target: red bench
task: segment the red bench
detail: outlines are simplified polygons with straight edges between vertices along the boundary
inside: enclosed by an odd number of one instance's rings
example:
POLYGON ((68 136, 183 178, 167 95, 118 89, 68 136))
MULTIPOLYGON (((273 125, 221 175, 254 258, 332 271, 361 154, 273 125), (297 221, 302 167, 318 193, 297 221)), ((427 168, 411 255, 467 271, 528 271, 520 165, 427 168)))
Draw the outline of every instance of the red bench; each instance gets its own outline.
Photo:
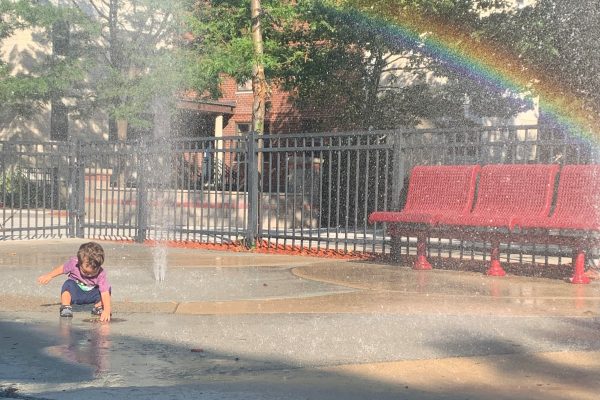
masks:
POLYGON ((560 178, 556 204, 551 214, 556 176, 559 170, 559 165, 486 165, 480 169, 476 166, 439 166, 415 167, 410 176, 406 207, 400 212, 375 212, 370 215, 370 222, 386 222, 392 224, 388 230, 392 238, 400 234, 417 233, 417 258, 414 269, 430 269, 426 256, 426 239, 432 229, 441 237, 482 238, 491 242, 491 260, 488 274, 499 276, 506 274, 499 263, 499 242, 523 241, 530 242, 539 241, 573 245, 576 249, 573 266, 574 270, 572 281, 576 283, 588 283, 584 275, 585 257, 584 247, 589 246, 591 241, 585 240, 586 236, 574 231, 598 231, 600 227, 600 212, 596 209, 600 204, 600 165, 564 166, 560 178), (544 229, 543 235, 537 235, 531 230, 544 229), (479 177, 476 196, 474 196, 477 173, 479 177), (568 234, 557 234, 554 230, 567 230, 568 234), (463 197, 459 195, 462 189, 463 197))
MULTIPOLYGON (((551 206, 556 176, 559 166, 553 165, 530 164, 526 165, 503 165, 486 165, 480 170, 477 197, 473 211, 467 215, 463 216, 448 215, 439 219, 438 223, 442 225, 470 227, 503 228, 507 230, 501 233, 507 233, 512 230, 517 219, 529 216, 547 216, 551 206)), ((491 257, 490 266, 487 273, 494 276, 502 276, 506 273, 502 268, 499 261, 499 247, 501 239, 507 241, 506 234, 488 234, 491 244, 491 257)))
POLYGON ((478 165, 467 165, 465 166, 417 166, 412 169, 409 180, 406 205, 402 211, 396 212, 375 212, 369 215, 369 222, 385 222, 391 224, 392 236, 401 235, 399 223, 412 224, 423 224, 425 226, 409 228, 417 231, 417 258, 414 265, 414 269, 432 269, 426 258, 426 244, 427 228, 436 224, 441 217, 450 215, 463 216, 470 212, 473 203, 477 174, 480 168, 478 165))
MULTIPOLYGON (((574 274, 570 281, 574 283, 589 283, 589 279, 583 274, 585 267, 585 248, 595 244, 596 238, 586 238, 588 232, 600 233, 600 165, 566 165, 561 169, 555 206, 551 215, 533 216, 522 216, 515 221, 515 225, 525 230, 541 229, 548 231, 552 230, 574 231, 583 231, 584 235, 579 234, 571 235, 558 235, 562 242, 574 246, 574 259, 573 264, 574 274)), ((550 231, 545 233, 550 235, 550 231)))

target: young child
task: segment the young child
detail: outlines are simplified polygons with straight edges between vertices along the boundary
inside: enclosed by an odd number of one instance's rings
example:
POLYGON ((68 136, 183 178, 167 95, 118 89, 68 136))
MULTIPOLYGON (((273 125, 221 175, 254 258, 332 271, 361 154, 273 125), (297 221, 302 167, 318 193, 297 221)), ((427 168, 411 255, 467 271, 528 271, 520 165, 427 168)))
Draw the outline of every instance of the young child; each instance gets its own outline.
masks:
POLYGON ((64 265, 60 265, 48 273, 37 278, 37 282, 44 285, 59 275, 66 274, 68 278, 64 283, 61 290, 61 298, 60 317, 73 317, 72 304, 94 304, 91 314, 100 316, 100 321, 110 321, 111 315, 111 288, 106 275, 106 271, 101 267, 104 261, 104 250, 98 243, 89 242, 81 245, 77 253, 77 257, 70 258, 64 265))

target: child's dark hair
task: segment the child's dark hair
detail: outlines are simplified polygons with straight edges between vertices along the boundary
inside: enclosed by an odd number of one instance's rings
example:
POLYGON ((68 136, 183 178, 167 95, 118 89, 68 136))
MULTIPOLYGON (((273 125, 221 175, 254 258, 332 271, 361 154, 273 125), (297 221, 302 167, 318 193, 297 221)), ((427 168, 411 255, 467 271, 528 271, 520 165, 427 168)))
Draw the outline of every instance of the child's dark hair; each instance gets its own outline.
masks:
POLYGON ((77 253, 78 263, 79 261, 80 266, 85 258, 90 266, 95 270, 99 269, 104 262, 104 251, 102 247, 97 243, 93 242, 89 242, 81 245, 77 253))

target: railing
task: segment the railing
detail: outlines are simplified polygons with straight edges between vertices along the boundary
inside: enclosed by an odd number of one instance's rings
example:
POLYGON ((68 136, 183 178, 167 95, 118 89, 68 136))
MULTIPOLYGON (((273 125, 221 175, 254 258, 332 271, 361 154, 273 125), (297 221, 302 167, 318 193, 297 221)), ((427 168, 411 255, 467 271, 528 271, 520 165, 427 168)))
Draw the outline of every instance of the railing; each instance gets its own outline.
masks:
MULTIPOLYGON (((49 237, 80 237, 104 239, 195 241, 205 243, 226 243, 243 242, 247 245, 288 246, 344 252, 388 253, 389 242, 382 224, 369 225, 367 219, 371 211, 402 208, 407 174, 412 166, 424 164, 555 163, 596 163, 599 159, 598 149, 589 143, 570 137, 558 128, 538 126, 509 127, 273 135, 186 139, 174 139, 169 141, 66 143, 0 142, 0 166, 1 240, 49 237)), ((486 243, 466 243, 433 238, 429 246, 433 254, 471 259, 485 256, 486 243)), ((542 257, 542 262, 565 255, 562 248, 534 247, 509 248, 507 257, 522 261, 542 257)), ((414 238, 405 238, 403 253, 414 254, 414 238)))
POLYGON ((284 245, 340 251, 378 251, 383 243, 382 238, 367 221, 369 213, 376 209, 389 207, 392 190, 393 156, 393 140, 390 132, 266 135, 262 138, 264 145, 259 153, 263 156, 263 166, 260 208, 261 219, 258 235, 261 239, 276 246, 284 245))

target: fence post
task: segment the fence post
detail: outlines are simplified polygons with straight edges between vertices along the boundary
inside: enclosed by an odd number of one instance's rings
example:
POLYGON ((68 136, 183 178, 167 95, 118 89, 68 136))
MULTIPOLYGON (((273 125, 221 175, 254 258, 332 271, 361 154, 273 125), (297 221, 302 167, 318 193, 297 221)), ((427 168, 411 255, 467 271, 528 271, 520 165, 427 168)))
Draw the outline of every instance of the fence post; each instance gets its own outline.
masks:
POLYGON ((78 180, 79 183, 78 188, 78 204, 77 227, 77 238, 84 238, 85 205, 85 161, 84 148, 81 140, 78 145, 79 149, 80 159, 79 157, 78 180))
POLYGON ((137 214, 136 218, 137 224, 136 242, 143 243, 146 238, 147 224, 147 198, 145 176, 147 171, 145 161, 149 154, 148 147, 145 142, 140 142, 138 147, 139 151, 137 155, 138 159, 137 166, 138 166, 137 177, 137 197, 136 201, 137 205, 137 214))
MULTIPOLYGON (((76 236, 77 208, 78 210, 77 203, 78 198, 77 196, 78 164, 80 156, 79 152, 78 141, 74 141, 69 147, 69 169, 70 175, 69 186, 67 191, 68 213, 69 219, 67 237, 71 238, 76 236)), ((58 183, 54 187, 58 188, 58 183)))
MULTIPOLYGON (((404 185, 404 174, 405 176, 404 161, 402 156, 403 146, 403 131, 395 130, 393 137, 393 145, 392 164, 393 172, 392 176, 391 201, 391 210, 399 210, 401 206, 400 196, 404 185)), ((391 233, 390 253, 391 259, 399 263, 401 256, 401 236, 397 234, 391 233)))
POLYGON ((400 197, 404 184, 404 177, 405 173, 404 168, 404 163, 402 158, 403 142, 403 132, 395 129, 393 137, 393 149, 392 162, 394 174, 392 174, 391 205, 391 210, 400 210, 400 197))
POLYGON ((258 163, 258 158, 257 154, 258 150, 256 133, 252 131, 248 133, 247 140, 248 164, 247 162, 248 185, 248 221, 246 237, 247 246, 252 247, 256 244, 256 239, 258 231, 259 191, 258 163))
POLYGON ((71 163, 71 179, 69 191, 69 216, 70 218, 68 232, 68 237, 73 237, 84 238, 84 230, 83 223, 85 216, 85 165, 84 160, 83 147, 80 141, 75 140, 71 154, 70 165, 71 163))

